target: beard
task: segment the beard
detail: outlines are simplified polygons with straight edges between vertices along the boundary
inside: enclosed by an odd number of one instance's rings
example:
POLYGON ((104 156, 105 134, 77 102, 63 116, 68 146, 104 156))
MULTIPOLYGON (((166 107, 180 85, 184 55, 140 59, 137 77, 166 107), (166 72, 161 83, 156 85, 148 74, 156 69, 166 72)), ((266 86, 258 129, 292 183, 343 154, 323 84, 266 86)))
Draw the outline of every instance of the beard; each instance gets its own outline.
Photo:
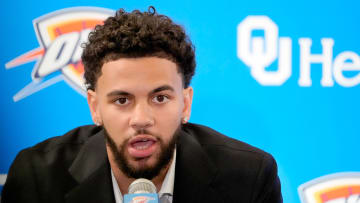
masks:
MULTIPOLYGON (((141 130, 135 133, 135 137, 138 134, 146 134, 154 136, 157 140, 160 145, 160 153, 155 155, 156 160, 154 165, 141 164, 141 167, 136 167, 130 164, 129 157, 126 156, 126 147, 128 144, 130 138, 125 140, 120 146, 116 146, 115 142, 108 133, 104 127, 104 132, 107 144, 110 148, 111 152, 112 152, 115 159, 115 162, 118 167, 127 177, 136 179, 143 178, 151 180, 155 177, 159 175, 160 171, 167 166, 170 162, 173 156, 175 148, 179 135, 180 130, 182 125, 179 126, 172 136, 170 142, 166 143, 158 136, 152 134, 146 130, 141 130)), ((140 158, 134 160, 138 161, 145 161, 140 158)))

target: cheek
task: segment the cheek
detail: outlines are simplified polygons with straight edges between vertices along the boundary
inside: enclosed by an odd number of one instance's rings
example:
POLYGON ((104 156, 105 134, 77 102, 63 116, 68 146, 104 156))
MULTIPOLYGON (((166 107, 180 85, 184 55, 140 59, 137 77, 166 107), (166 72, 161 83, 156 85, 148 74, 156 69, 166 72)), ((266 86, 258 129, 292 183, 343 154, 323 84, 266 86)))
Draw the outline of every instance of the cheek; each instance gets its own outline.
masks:
POLYGON ((104 126, 109 134, 118 146, 120 144, 127 138, 127 135, 128 123, 125 116, 114 109, 108 108, 102 108, 101 115, 103 122, 104 126))
POLYGON ((165 133, 169 140, 173 134, 181 123, 182 109, 178 107, 180 106, 178 105, 172 105, 174 106, 170 106, 167 108, 163 109, 157 113, 156 119, 157 121, 157 125, 160 129, 159 130, 165 133))
POLYGON ((167 122, 176 122, 181 120, 182 112, 182 108, 183 110, 181 103, 180 103, 176 101, 176 102, 171 103, 166 106, 166 108, 160 108, 157 116, 159 118, 163 120, 168 120, 167 122))

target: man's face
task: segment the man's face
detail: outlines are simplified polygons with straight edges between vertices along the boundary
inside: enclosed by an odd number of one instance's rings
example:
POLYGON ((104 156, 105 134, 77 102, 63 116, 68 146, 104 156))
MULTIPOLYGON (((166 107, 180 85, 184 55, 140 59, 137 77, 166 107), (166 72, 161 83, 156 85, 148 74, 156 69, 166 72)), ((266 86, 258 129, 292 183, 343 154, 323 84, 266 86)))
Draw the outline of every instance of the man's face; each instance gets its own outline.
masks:
MULTIPOLYGON (((181 75, 178 73, 176 64, 169 60, 155 57, 143 57, 141 58, 124 58, 105 63, 102 67, 102 74, 98 79, 95 91, 88 90, 88 101, 94 121, 102 123, 108 135, 108 153, 113 153, 111 157, 123 159, 121 163, 135 171, 142 171, 164 166, 164 154, 171 152, 175 134, 181 123, 183 118, 189 118, 190 114, 192 97, 192 88, 183 89, 181 75), (111 142, 111 141, 113 146, 111 152, 111 142), (115 154, 113 150, 117 150, 115 154)), ((121 165, 119 166, 126 175, 132 176, 125 172, 121 165)))

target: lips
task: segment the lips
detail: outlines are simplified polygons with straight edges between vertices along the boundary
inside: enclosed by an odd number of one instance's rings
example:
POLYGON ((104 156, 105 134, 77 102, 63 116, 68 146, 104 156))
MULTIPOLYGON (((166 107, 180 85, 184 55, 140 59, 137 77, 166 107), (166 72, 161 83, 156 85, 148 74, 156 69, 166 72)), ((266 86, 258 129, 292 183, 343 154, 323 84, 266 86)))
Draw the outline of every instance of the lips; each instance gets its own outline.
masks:
POLYGON ((135 158, 145 158, 150 156, 155 152, 156 148, 157 141, 153 136, 147 135, 137 135, 129 140, 128 149, 129 155, 135 158))

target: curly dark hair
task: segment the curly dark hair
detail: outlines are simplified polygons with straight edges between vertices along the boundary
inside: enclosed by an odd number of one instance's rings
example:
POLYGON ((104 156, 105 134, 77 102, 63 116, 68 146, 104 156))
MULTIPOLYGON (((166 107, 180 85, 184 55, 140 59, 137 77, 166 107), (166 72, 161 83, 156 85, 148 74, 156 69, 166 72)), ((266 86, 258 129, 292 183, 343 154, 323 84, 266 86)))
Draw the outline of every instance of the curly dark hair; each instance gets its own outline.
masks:
POLYGON ((142 12, 135 10, 130 13, 120 8, 115 15, 106 19, 103 25, 97 25, 94 30, 90 33, 88 42, 83 45, 84 50, 82 54, 82 60, 85 70, 84 76, 87 89, 95 90, 97 80, 101 73, 101 68, 104 63, 122 58, 134 58, 155 56, 161 58, 165 58, 177 64, 178 72, 181 73, 184 89, 189 86, 191 79, 194 74, 196 64, 194 47, 184 30, 180 25, 176 24, 167 16, 157 14, 154 7, 150 6, 147 12, 142 12))

